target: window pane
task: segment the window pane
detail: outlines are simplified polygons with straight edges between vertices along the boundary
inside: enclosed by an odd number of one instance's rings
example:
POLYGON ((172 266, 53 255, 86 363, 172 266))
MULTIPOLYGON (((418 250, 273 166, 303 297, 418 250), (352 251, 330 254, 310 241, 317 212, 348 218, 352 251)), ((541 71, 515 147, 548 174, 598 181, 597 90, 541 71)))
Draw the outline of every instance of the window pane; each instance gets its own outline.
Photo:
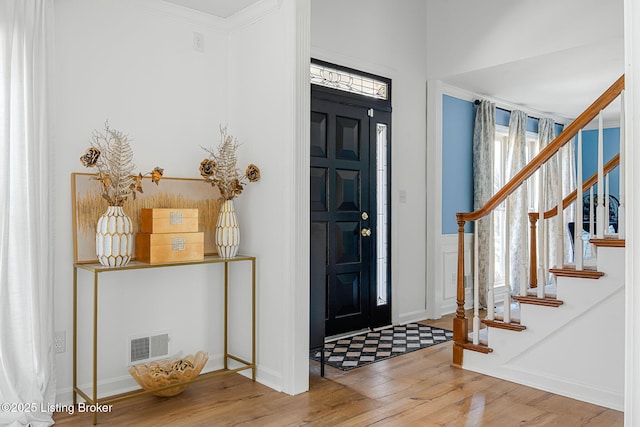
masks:
POLYGON ((314 84, 333 88, 378 99, 384 100, 388 100, 388 90, 387 83, 363 76, 311 63, 310 66, 310 73, 311 83, 314 84))

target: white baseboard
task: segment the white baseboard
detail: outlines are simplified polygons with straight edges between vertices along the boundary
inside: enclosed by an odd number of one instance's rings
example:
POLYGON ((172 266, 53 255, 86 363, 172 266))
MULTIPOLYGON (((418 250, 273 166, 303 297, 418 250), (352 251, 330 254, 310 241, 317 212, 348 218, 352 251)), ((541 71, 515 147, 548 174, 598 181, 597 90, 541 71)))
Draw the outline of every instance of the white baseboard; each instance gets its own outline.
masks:
POLYGON ((420 321, 428 319, 427 310, 423 309, 412 312, 400 314, 398 320, 398 324, 403 325, 420 321))
POLYGON ((503 368, 495 370, 476 367, 472 371, 520 384, 552 393, 619 411, 624 411, 624 395, 607 390, 599 389, 585 385, 555 377, 543 376, 538 373, 528 372, 524 370, 509 369, 503 368))

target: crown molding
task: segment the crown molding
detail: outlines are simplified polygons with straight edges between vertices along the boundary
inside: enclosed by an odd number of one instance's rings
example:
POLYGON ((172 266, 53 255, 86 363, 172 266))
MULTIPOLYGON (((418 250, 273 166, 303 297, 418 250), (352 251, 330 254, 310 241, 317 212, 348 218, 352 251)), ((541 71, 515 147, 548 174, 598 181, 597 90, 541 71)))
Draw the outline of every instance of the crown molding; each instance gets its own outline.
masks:
POLYGON ((267 16, 277 12, 281 9, 283 0, 263 0, 249 6, 246 8, 232 15, 228 18, 226 18, 226 28, 232 31, 236 29, 245 27, 253 24, 261 20, 267 16))
POLYGON ((515 104, 505 100, 473 92, 441 82, 442 93, 448 95, 471 102, 475 101, 477 99, 485 99, 496 104, 496 107, 511 111, 515 110, 524 111, 529 116, 539 118, 548 117, 554 120, 558 124, 566 125, 572 122, 573 119, 546 112, 539 111, 526 106, 515 104))

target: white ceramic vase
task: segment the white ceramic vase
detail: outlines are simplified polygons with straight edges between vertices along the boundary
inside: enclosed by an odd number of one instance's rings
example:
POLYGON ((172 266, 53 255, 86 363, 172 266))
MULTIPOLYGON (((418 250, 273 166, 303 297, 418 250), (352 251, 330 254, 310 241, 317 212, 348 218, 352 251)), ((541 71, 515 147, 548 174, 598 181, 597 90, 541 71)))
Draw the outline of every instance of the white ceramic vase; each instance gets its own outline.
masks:
POLYGON ((124 212, 122 206, 109 206, 107 210, 98 220, 96 232, 96 252, 98 260, 102 265, 109 267, 117 267, 126 265, 130 261, 132 253, 133 233, 133 227, 131 219, 124 212))
POLYGON ((235 212, 233 200, 225 200, 221 206, 217 221, 215 233, 215 239, 218 255, 222 258, 232 258, 236 256, 238 250, 240 239, 240 233, 237 218, 235 212))

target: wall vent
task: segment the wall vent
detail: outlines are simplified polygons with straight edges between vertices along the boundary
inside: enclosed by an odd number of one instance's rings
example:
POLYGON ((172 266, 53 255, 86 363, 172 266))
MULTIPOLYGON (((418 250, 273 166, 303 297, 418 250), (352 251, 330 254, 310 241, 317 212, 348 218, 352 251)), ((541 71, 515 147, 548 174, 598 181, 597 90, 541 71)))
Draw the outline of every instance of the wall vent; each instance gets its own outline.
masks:
POLYGON ((128 363, 130 364, 153 360, 164 357, 169 355, 169 333, 161 333, 154 335, 144 335, 129 339, 128 363))

